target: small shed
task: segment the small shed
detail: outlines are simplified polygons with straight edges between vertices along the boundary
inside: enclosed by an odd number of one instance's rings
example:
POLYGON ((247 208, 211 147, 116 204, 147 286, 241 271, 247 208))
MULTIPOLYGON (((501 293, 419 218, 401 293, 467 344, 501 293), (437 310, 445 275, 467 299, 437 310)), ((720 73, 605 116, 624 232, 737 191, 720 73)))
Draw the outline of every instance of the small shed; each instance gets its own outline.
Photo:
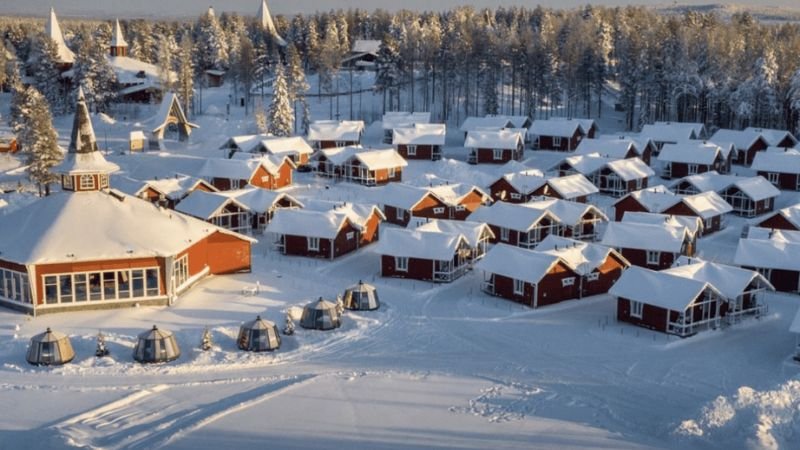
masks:
POLYGON ((148 142, 147 138, 142 130, 136 130, 130 132, 129 139, 129 152, 140 152, 145 150, 145 146, 148 142))
POLYGON ((62 365, 68 363, 74 359, 75 355, 69 339, 65 334, 52 330, 48 327, 45 332, 32 337, 29 346, 26 357, 28 363, 35 365, 62 365))
POLYGON ((138 337, 136 346, 134 347, 133 358, 140 363, 156 363, 169 362, 180 358, 180 350, 174 335, 170 330, 158 329, 155 324, 151 330, 141 333, 138 337))
POLYGON ((272 351, 278 349, 281 344, 281 340, 279 331, 277 327, 273 322, 265 320, 258 315, 255 320, 245 323, 240 327, 237 344, 240 349, 253 352, 272 351))
POLYGON ((380 307, 380 303, 377 290, 376 290, 375 286, 359 281, 357 284, 346 289, 343 297, 344 307, 350 310, 375 310, 380 307))
POLYGON ((335 303, 327 301, 321 297, 316 301, 308 304, 304 307, 300 322, 301 327, 309 329, 326 330, 330 330, 341 326, 341 318, 335 303))

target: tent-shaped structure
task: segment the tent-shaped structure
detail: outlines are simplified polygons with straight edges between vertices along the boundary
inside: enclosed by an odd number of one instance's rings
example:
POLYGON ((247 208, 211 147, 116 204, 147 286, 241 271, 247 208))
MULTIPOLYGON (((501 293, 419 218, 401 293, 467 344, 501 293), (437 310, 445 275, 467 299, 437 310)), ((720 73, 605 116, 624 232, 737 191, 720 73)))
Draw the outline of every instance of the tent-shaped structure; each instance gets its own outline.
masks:
POLYGON ((32 337, 31 339, 26 358, 29 363, 35 365, 60 365, 68 363, 74 359, 75 355, 69 339, 65 334, 52 330, 48 327, 45 332, 32 337))
POLYGON ((304 307, 300 322, 301 327, 309 329, 328 330, 338 328, 341 324, 341 319, 334 303, 327 301, 320 297, 318 301, 310 303, 304 307))
POLYGON ((375 287, 360 280, 357 284, 346 289, 343 298, 344 307, 351 310, 375 310, 380 307, 380 303, 377 291, 375 287))
POLYGON ((140 334, 133 352, 133 356, 135 360, 141 363, 156 363, 169 362, 180 358, 180 350, 174 335, 171 331, 158 329, 154 324, 152 329, 140 334))
POLYGON ((192 129, 200 127, 189 121, 175 93, 170 93, 164 97, 158 112, 154 118, 154 127, 152 131, 153 140, 159 141, 164 139, 164 135, 170 126, 177 126, 178 138, 182 142, 188 139, 192 129))
POLYGON ((271 351, 279 348, 281 344, 281 340, 278 328, 273 322, 264 320, 258 315, 255 320, 243 324, 240 328, 237 343, 238 347, 243 350, 256 352, 271 351))

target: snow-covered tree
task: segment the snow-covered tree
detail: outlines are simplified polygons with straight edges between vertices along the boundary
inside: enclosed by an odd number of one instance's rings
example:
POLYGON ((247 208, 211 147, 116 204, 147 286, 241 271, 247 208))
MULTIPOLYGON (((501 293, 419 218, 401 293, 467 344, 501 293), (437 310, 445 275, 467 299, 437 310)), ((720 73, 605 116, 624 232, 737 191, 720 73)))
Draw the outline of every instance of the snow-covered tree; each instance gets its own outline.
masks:
POLYGON ((78 51, 73 69, 74 90, 73 97, 79 86, 83 87, 89 109, 93 108, 97 111, 105 111, 111 101, 116 95, 115 89, 116 75, 105 54, 105 46, 101 45, 92 35, 86 35, 82 41, 78 51))
POLYGON ((268 112, 269 128, 269 132, 276 136, 291 136, 293 131, 294 115, 283 67, 280 63, 276 65, 272 101, 268 112))
POLYGON ((262 134, 266 134, 268 131, 268 125, 266 112, 263 105, 262 101, 257 98, 256 103, 254 110, 254 117, 256 128, 257 133, 262 134))
POLYGON ((187 32, 183 37, 180 44, 180 52, 178 58, 179 70, 178 68, 177 93, 183 104, 184 111, 187 115, 190 111, 189 107, 192 103, 194 80, 193 45, 190 37, 187 32))
POLYGON ((210 350, 213 346, 213 342, 212 335, 208 327, 205 327, 203 333, 201 340, 200 349, 204 351, 210 350))
POLYGON ((30 180, 38 185, 40 195, 49 193, 49 184, 58 180, 57 176, 50 170, 64 158, 57 142, 57 134, 53 126, 49 104, 41 93, 33 87, 27 87, 21 92, 22 98, 20 104, 21 123, 18 128, 18 140, 27 155, 28 173, 30 180))
POLYGON ((384 35, 381 42, 376 60, 376 72, 375 90, 383 94, 383 111, 387 110, 386 100, 389 99, 388 110, 394 110, 394 98, 396 93, 399 97, 398 88, 398 84, 401 78, 401 73, 399 65, 400 57, 396 40, 388 33, 384 35))
POLYGON ((293 321, 291 315, 287 313, 285 320, 285 324, 283 330, 283 334, 288 335, 293 335, 295 330, 295 326, 293 321))
POLYGON ((95 357, 103 357, 108 356, 110 352, 108 348, 107 348, 105 336, 102 332, 99 332, 96 337, 96 346, 95 357))
POLYGON ((33 84, 36 88, 44 97, 53 109, 60 110, 63 106, 63 96, 61 87, 62 85, 60 77, 61 71, 58 65, 58 51, 57 44, 48 36, 41 34, 36 36, 33 43, 33 56, 31 60, 32 66, 28 72, 33 73, 34 82, 33 84))
POLYGON ((203 70, 212 69, 225 69, 228 65, 229 55, 228 50, 229 46, 226 40, 226 35, 219 22, 212 8, 209 8, 207 12, 200 17, 198 21, 195 36, 198 54, 197 55, 197 61, 199 68, 203 70))
MULTIPOLYGON (((299 53, 294 45, 290 43, 287 49, 288 69, 288 87, 295 113, 299 112, 298 103, 301 103, 303 110, 307 109, 306 93, 310 87, 306 79, 299 53)), ((297 122, 296 117, 293 122, 297 122)))

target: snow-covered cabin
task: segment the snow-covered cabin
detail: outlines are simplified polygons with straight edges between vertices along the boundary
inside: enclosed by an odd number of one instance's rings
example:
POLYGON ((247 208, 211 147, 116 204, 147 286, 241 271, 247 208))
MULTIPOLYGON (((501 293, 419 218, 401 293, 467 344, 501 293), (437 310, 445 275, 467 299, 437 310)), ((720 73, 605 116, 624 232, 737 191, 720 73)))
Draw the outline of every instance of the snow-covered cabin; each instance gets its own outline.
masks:
POLYGON ((782 152, 771 152, 770 151, 757 153, 752 163, 751 168, 759 175, 765 178, 771 183, 778 188, 784 190, 800 191, 800 154, 790 151, 782 152))
POLYGON ((369 150, 354 146, 322 149, 312 158, 316 164, 315 169, 319 175, 370 186, 376 186, 402 181, 402 173, 407 164, 404 158, 394 149, 369 150))
POLYGON ((475 261, 482 258, 488 249, 488 245, 495 236, 488 225, 484 223, 458 220, 448 220, 432 219, 416 227, 417 230, 427 232, 438 232, 463 235, 467 240, 471 248, 470 260, 475 261))
POLYGON ((281 157, 285 156, 290 158, 296 166, 300 166, 308 164, 310 157, 315 150, 307 143, 305 139, 299 136, 292 137, 271 137, 260 139, 251 146, 247 151, 251 153, 281 157))
POLYGON ((515 115, 488 114, 484 117, 494 119, 496 118, 508 120, 510 122, 510 126, 507 128, 519 129, 517 130, 525 129, 525 130, 529 129, 533 122, 529 116, 521 115, 513 116, 515 115))
POLYGON ((177 82, 177 74, 171 70, 165 75, 158 66, 128 56, 128 44, 124 37, 119 20, 115 20, 112 30, 112 36, 109 46, 108 62, 116 75, 116 84, 119 90, 118 95, 122 102, 151 103, 155 100, 160 100, 164 89, 164 77, 170 82, 177 82))
POLYGON ((217 189, 222 191, 240 189, 244 188, 248 185, 271 190, 283 188, 292 184, 293 171, 297 167, 289 157, 278 157, 267 155, 259 158, 239 159, 209 158, 204 164, 198 175, 206 179, 217 189))
POLYGON ((675 227, 684 227, 694 236, 701 236, 703 229, 703 220, 699 217, 675 215, 664 214, 644 212, 629 212, 624 213, 621 222, 629 222, 661 225, 659 224, 666 224, 675 227))
POLYGON ((780 209, 763 218, 758 219, 756 226, 765 228, 781 230, 800 231, 800 203, 780 209))
POLYGON ((15 135, 11 133, 3 131, 0 131, 0 153, 16 153, 19 149, 17 139, 15 135))
POLYGON ((673 186, 675 192, 682 195, 691 195, 709 191, 717 192, 720 196, 732 206, 732 213, 748 217, 754 217, 773 211, 775 199, 780 195, 780 191, 761 176, 751 177, 744 177, 729 175, 722 175, 714 171, 701 174, 688 176, 676 182, 673 186))
POLYGON ((525 204, 524 207, 545 210, 553 214, 557 218, 560 225, 560 233, 557 235, 580 240, 586 240, 593 241, 597 239, 598 225, 609 220, 607 216, 597 207, 593 205, 558 199, 543 197, 525 204))
POLYGON ((388 144, 393 144, 393 133, 396 128, 413 128, 417 125, 424 125, 429 124, 431 120, 431 116, 430 112, 416 112, 392 111, 384 113, 382 119, 383 139, 383 143, 388 144))
POLYGON ((333 201, 313 199, 309 199, 304 202, 303 208, 308 211, 317 211, 321 212, 347 216, 350 221, 361 228, 358 234, 358 246, 361 247, 368 245, 379 239, 380 225, 386 218, 379 206, 371 203, 337 202, 333 201))
POLYGON ((221 150, 228 150, 229 157, 231 157, 237 152, 248 152, 252 149, 262 140, 270 138, 272 136, 265 134, 248 134, 246 135, 239 135, 231 136, 218 148, 221 150))
POLYGON ((644 212, 659 213, 665 208, 674 204, 679 200, 676 196, 676 194, 663 185, 658 185, 629 193, 618 200, 613 205, 615 212, 615 221, 621 221, 623 216, 627 212, 644 212))
POLYGON ((648 187, 649 180, 655 173, 650 167, 637 157, 625 159, 617 159, 607 158, 597 153, 573 156, 564 159, 556 168, 561 176, 576 174, 581 174, 594 184, 600 192, 617 197, 621 197, 633 191, 648 187))
POLYGON ((744 130, 746 131, 751 132, 758 132, 768 141, 769 146, 785 148, 795 148, 798 143, 798 139, 793 134, 786 130, 761 128, 753 127, 749 127, 744 130))
POLYGON ((673 144, 690 140, 699 140, 707 138, 707 133, 705 127, 702 123, 680 122, 662 122, 656 121, 655 123, 644 125, 640 133, 641 136, 652 140, 659 150, 666 144, 673 144))
POLYGON ((189 139, 192 129, 200 127, 189 121, 175 93, 171 93, 164 96, 158 111, 153 119, 155 127, 151 131, 152 137, 156 142, 164 139, 169 136, 175 136, 181 142, 189 139))
POLYGON ((193 192, 176 205, 175 210, 182 213, 205 221, 222 228, 242 234, 250 234, 252 230, 251 212, 249 208, 234 198, 219 192, 209 192, 198 190, 193 192))
POLYGON ((529 249, 533 248, 547 236, 551 234, 562 235, 567 224, 562 223, 560 218, 546 208, 539 208, 531 207, 526 204, 515 204, 503 202, 497 202, 492 205, 478 209, 468 217, 468 221, 487 223, 495 236, 493 243, 500 242, 529 249))
POLYGON ((616 249, 633 265, 659 270, 671 267, 680 255, 693 256, 696 248, 696 237, 685 227, 666 223, 609 222, 601 240, 602 244, 616 249))
POLYGON ((340 121, 332 120, 318 120, 310 123, 307 136, 307 140, 314 149, 324 149, 360 145, 365 128, 364 121, 354 121, 344 120, 340 121))
POLYGON ((475 265, 475 269, 480 269, 484 275, 482 290, 487 293, 535 308, 558 303, 562 301, 580 298, 579 275, 560 257, 550 253, 534 251, 502 244, 498 244, 488 251, 486 256, 475 265))
POLYGON ((490 163, 497 164, 502 164, 514 160, 518 161, 522 159, 524 147, 523 137, 521 133, 517 131, 509 129, 493 130, 480 130, 468 131, 464 146, 471 151, 467 159, 470 164, 490 163))
POLYGON ((432 187, 420 187, 397 183, 393 183, 381 188, 379 194, 384 212, 389 222, 405 227, 411 222, 421 219, 440 219, 465 220, 467 216, 491 200, 490 196, 478 187, 461 184, 451 184, 432 187))
POLYGON ((708 282, 684 277, 662 271, 656 271, 638 267, 632 267, 625 271, 608 293, 617 298, 617 320, 670 334, 686 337, 706 329, 719 327, 722 318, 721 307, 724 302, 722 293, 708 282))
POLYGON ((658 186, 654 189, 646 189, 629 194, 618 201, 614 204, 616 220, 621 220, 625 212, 645 212, 696 217, 701 218, 704 224, 703 236, 721 230, 724 226, 723 216, 728 213, 733 211, 733 207, 714 191, 708 191, 697 194, 685 196, 676 194, 662 186, 658 186))
POLYGON ((766 150, 770 145, 768 140, 763 136, 761 132, 754 129, 741 130, 725 129, 719 129, 710 138, 710 142, 730 142, 734 145, 735 153, 732 159, 734 163, 742 165, 750 165, 755 157, 756 153, 766 150))
POLYGON ((174 209, 174 206, 195 190, 210 192, 218 191, 215 187, 203 179, 176 173, 174 177, 170 177, 140 181, 129 178, 121 178, 117 179, 116 186, 119 190, 129 195, 137 197, 163 207, 174 209))
POLYGON ((380 48, 381 40, 375 40, 357 39, 353 44, 353 48, 347 56, 341 62, 342 67, 357 70, 375 70, 376 66, 376 62, 380 48))
POLYGON ((466 139, 470 131, 496 131, 515 128, 514 123, 510 120, 508 116, 489 116, 481 117, 471 116, 466 118, 459 128, 459 130, 463 132, 466 139))
POLYGON ((722 147, 712 142, 700 141, 685 141, 675 144, 665 144, 662 148, 657 160, 663 164, 662 178, 673 179, 708 172, 713 170, 721 173, 728 173, 730 169, 730 154, 724 151, 722 147))
POLYGON ((740 238, 734 258, 734 263, 744 268, 758 271, 762 275, 772 284, 777 291, 796 293, 800 292, 800 247, 800 243, 787 239, 778 233, 771 233, 769 239, 755 238, 740 238))
POLYGON ((63 162, 54 168, 54 172, 61 174, 62 192, 50 195, 0 218, 0 278, 7 281, 0 284, 0 304, 34 314, 83 309, 121 307, 136 304, 168 304, 197 281, 207 275, 249 271, 251 239, 111 189, 109 175, 119 169, 99 152, 83 95, 80 91, 69 148, 63 162))
POLYGON ((774 288, 766 278, 756 271, 728 265, 682 256, 676 261, 672 267, 663 271, 671 274, 698 281, 704 281, 714 286, 723 296, 723 303, 720 309, 721 316, 725 318, 728 323, 733 323, 748 315, 758 316, 765 312, 767 307, 763 297, 766 290, 774 291, 774 288))
POLYGON ((575 119, 541 119, 533 122, 528 131, 528 136, 533 149, 540 150, 571 151, 575 150, 583 139, 587 136, 587 131, 582 127, 581 120, 575 119))
POLYGON ((542 172, 536 169, 528 169, 523 171, 505 174, 490 185, 489 188, 493 199, 513 203, 524 203, 541 196, 545 196, 584 203, 588 201, 589 196, 599 192, 596 186, 582 175, 576 174, 559 177, 545 177, 542 172))
POLYGON ((397 229, 386 229, 374 251, 381 256, 381 275, 385 277, 394 277, 436 282, 451 282, 463 276, 470 267, 472 258, 472 248, 464 234, 439 231, 428 231, 397 229))
POLYGON ((598 139, 585 139, 580 142, 575 150, 575 155, 587 155, 595 153, 611 159, 621 159, 638 158, 642 160, 649 167, 652 151, 649 145, 640 150, 637 142, 629 138, 624 138, 603 136, 598 139))
POLYGON ((415 124, 409 127, 400 127, 392 129, 391 143, 397 152, 406 159, 439 160, 442 156, 442 150, 445 144, 446 128, 445 124, 426 124, 415 124))
POLYGON ((305 205, 287 193, 268 190, 257 188, 247 188, 245 189, 222 192, 222 194, 233 198, 243 205, 249 210, 251 215, 250 219, 252 232, 257 233, 263 233, 266 227, 270 222, 276 210, 282 208, 303 208, 305 205))
POLYGON ((630 264, 618 251, 606 246, 553 235, 546 238, 536 247, 536 251, 547 253, 560 257, 579 277, 577 284, 579 298, 607 293, 610 288, 630 264))

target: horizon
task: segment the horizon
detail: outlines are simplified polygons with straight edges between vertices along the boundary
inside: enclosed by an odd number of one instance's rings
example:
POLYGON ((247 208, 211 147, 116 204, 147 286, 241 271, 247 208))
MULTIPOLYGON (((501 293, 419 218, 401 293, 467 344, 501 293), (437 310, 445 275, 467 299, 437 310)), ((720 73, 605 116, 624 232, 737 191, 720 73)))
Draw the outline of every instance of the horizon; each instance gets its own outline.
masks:
MULTIPOLYGON (((538 5, 554 9, 571 9, 587 5, 610 7, 636 5, 651 7, 694 6, 739 6, 743 8, 778 8, 798 10, 797 0, 753 0, 749 2, 722 0, 717 1, 693 0, 674 2, 659 0, 602 0, 598 1, 574 0, 545 0, 537 2, 526 2, 502 0, 438 0, 434 9, 429 0, 406 0, 401 8, 396 7, 397 1, 376 0, 371 8, 365 8, 362 2, 350 0, 331 0, 322 5, 315 0, 295 0, 291 2, 280 0, 267 1, 273 15, 291 15, 339 9, 362 9, 368 11, 380 9, 395 11, 402 9, 421 11, 445 10, 459 6, 470 5, 479 8, 493 8, 515 6, 533 8, 538 5)), ((0 15, 13 15, 45 18, 50 6, 54 6, 59 17, 67 18, 190 18, 199 16, 211 5, 218 13, 233 12, 243 15, 254 15, 261 0, 227 0, 223 2, 210 1, 203 3, 193 0, 140 0, 134 3, 118 0, 60 0, 56 6, 52 0, 6 0, 0 10, 0 15)))

